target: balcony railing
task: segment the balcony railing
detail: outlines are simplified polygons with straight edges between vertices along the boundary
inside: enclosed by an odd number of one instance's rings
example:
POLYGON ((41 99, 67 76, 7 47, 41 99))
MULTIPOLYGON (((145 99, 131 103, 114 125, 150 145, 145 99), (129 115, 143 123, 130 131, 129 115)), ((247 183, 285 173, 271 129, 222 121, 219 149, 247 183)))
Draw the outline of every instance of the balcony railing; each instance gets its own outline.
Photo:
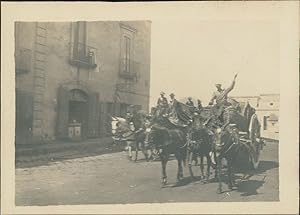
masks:
POLYGON ((127 59, 122 59, 120 69, 119 75, 123 78, 132 80, 137 81, 139 77, 139 68, 140 64, 136 61, 127 59))
POLYGON ((16 47, 15 50, 15 69, 16 73, 24 73, 29 72, 31 71, 32 57, 32 50, 30 49, 25 48, 21 47, 16 47))
POLYGON ((71 44, 70 55, 70 64, 73 65, 80 67, 87 68, 96 68, 97 66, 96 61, 97 49, 95 48, 82 43, 73 43, 71 44))

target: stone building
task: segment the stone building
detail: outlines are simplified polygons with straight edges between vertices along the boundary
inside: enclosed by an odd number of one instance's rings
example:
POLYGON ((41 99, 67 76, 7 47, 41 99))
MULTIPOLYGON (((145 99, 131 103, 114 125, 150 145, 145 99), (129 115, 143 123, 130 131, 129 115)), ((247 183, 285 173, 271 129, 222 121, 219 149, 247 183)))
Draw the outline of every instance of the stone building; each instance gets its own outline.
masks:
POLYGON ((279 113, 280 102, 280 98, 279 94, 261 94, 260 97, 259 107, 257 110, 257 115, 259 116, 261 123, 262 121, 262 126, 261 131, 263 136, 267 138, 279 140, 279 117, 280 111, 279 113))
POLYGON ((129 105, 148 111, 150 83, 150 49, 151 21, 128 21, 124 22, 106 21, 88 22, 81 21, 77 22, 15 22, 15 61, 16 83, 16 144, 38 142, 59 138, 67 138, 70 134, 70 126, 74 124, 80 129, 73 132, 82 138, 91 138, 104 136, 110 133, 109 124, 111 114, 121 116, 125 114, 129 105))
POLYGON ((250 105, 256 109, 256 112, 260 122, 261 122, 261 136, 265 138, 273 139, 278 140, 279 138, 279 119, 280 95, 278 94, 262 94, 258 96, 248 96, 232 97, 243 105, 249 102, 250 105))

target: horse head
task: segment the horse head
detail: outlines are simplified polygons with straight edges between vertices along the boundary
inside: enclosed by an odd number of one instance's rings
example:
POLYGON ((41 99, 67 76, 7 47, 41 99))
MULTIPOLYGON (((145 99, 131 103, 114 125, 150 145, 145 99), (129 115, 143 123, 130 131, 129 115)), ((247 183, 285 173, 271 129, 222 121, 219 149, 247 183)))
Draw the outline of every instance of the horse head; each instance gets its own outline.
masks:
POLYGON ((159 124, 152 124, 152 125, 146 128, 145 131, 145 144, 153 144, 157 146, 163 145, 162 144, 168 137, 168 129, 163 127, 159 124))
POLYGON ((135 130, 134 124, 132 123, 128 123, 126 119, 119 117, 112 117, 112 134, 114 139, 116 140, 120 140, 127 137, 127 136, 131 136, 131 135, 135 130))
POLYGON ((144 131, 145 135, 144 144, 148 146, 149 145, 151 141, 151 137, 152 125, 149 123, 150 124, 146 124, 145 127, 145 133, 144 131))
POLYGON ((215 150, 219 156, 222 153, 226 153, 232 146, 232 144, 237 144, 239 141, 238 132, 235 124, 231 124, 227 123, 225 125, 221 127, 217 127, 214 131, 213 141, 215 150))

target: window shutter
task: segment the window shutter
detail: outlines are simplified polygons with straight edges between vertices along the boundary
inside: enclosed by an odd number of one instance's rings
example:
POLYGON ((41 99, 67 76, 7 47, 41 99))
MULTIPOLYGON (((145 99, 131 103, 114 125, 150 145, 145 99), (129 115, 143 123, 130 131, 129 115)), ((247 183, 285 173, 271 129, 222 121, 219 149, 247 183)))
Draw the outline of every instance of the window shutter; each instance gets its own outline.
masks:
POLYGON ((98 109, 99 105, 98 99, 99 101, 99 97, 98 93, 91 93, 89 94, 88 109, 88 137, 98 137, 99 135, 99 107, 98 109))
POLYGON ((57 118, 57 127, 56 125, 57 131, 57 137, 60 138, 66 138, 68 135, 68 124, 69 106, 69 91, 65 88, 61 86, 58 90, 58 99, 57 118))

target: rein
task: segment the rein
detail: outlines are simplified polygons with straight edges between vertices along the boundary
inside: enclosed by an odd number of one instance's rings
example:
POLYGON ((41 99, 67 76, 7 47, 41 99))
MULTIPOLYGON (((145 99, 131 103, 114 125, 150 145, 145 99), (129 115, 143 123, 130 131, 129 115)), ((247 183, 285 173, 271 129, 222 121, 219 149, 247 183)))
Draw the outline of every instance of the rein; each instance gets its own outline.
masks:
POLYGON ((232 145, 234 145, 238 144, 234 142, 235 143, 232 143, 228 149, 224 152, 223 151, 224 155, 234 146, 232 145))
POLYGON ((126 133, 128 133, 126 131, 124 132, 120 135, 122 139, 123 138, 127 138, 132 136, 136 134, 135 132, 129 132, 131 133, 127 136, 122 136, 126 133))
POLYGON ((183 148, 188 145, 189 141, 185 141, 187 142, 181 147, 179 148, 183 148))

